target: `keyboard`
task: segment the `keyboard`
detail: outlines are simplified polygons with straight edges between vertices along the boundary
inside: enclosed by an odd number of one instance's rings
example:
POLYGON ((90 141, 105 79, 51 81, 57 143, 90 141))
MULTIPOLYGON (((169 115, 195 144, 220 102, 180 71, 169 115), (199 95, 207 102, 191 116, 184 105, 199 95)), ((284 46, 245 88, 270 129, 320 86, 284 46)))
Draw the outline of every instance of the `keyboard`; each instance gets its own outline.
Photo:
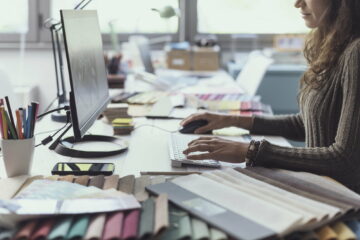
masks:
POLYGON ((169 144, 169 152, 173 167, 181 167, 184 165, 194 165, 204 167, 219 168, 222 166, 221 165, 218 161, 214 160, 191 160, 187 159, 185 155, 182 152, 188 147, 188 143, 193 140, 199 137, 200 136, 196 136, 177 134, 172 134, 170 135, 169 144))

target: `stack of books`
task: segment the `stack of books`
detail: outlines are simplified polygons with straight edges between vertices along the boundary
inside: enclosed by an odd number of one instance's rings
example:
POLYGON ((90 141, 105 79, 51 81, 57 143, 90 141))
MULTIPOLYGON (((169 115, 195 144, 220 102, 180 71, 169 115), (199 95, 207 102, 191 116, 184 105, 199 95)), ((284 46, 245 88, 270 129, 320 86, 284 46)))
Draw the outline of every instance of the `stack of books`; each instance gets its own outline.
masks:
POLYGON ((131 133, 134 129, 133 119, 131 118, 117 118, 112 121, 112 124, 115 136, 116 135, 127 135, 131 133))

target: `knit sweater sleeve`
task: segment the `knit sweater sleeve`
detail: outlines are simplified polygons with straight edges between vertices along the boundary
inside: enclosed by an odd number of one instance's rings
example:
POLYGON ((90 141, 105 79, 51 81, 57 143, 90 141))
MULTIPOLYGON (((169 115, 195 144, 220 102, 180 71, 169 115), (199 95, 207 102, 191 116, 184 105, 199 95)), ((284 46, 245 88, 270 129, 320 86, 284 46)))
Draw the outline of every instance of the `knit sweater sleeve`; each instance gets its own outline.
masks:
POLYGON ((297 114, 288 115, 268 116, 258 116, 254 117, 253 126, 251 130, 251 134, 281 136, 292 140, 303 141, 305 140, 305 132, 304 125, 301 114, 299 113, 297 114))
POLYGON ((266 141, 262 141, 255 159, 255 166, 261 166, 288 169, 298 171, 305 171, 329 176, 339 180, 345 179, 349 180, 349 173, 359 170, 360 162, 360 153, 359 149, 360 143, 360 41, 357 41, 344 52, 343 73, 341 78, 342 92, 342 102, 339 122, 334 142, 329 147, 307 147, 303 148, 285 147, 277 146, 266 141))

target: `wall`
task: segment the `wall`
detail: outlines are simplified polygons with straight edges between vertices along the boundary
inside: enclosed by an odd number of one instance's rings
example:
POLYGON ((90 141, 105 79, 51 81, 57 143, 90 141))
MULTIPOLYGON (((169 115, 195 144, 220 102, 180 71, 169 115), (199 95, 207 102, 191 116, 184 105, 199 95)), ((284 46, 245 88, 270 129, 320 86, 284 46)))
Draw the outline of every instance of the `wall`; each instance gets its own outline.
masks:
MULTIPOLYGON (((0 49, 0 72, 8 78, 10 82, 14 87, 19 86, 32 86, 37 85, 36 91, 38 96, 34 96, 34 100, 40 102, 40 111, 43 111, 56 96, 56 90, 55 73, 52 52, 50 49, 46 50, 26 50, 23 61, 20 60, 20 53, 16 50, 12 50, 0 49)), ((0 79, 0 88, 1 86, 1 82, 5 79, 0 79)))

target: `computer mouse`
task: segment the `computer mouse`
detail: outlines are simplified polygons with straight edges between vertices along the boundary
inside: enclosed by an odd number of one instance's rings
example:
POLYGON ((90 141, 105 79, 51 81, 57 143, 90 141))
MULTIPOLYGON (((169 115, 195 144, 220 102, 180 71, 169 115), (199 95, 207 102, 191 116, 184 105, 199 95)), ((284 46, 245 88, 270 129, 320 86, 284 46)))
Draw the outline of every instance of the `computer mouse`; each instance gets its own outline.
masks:
MULTIPOLYGON (((179 131, 180 133, 187 134, 193 134, 195 131, 197 129, 208 124, 208 121, 206 120, 195 120, 183 126, 179 131)), ((203 134, 211 134, 212 132, 213 131, 209 131, 205 133, 203 134)))

